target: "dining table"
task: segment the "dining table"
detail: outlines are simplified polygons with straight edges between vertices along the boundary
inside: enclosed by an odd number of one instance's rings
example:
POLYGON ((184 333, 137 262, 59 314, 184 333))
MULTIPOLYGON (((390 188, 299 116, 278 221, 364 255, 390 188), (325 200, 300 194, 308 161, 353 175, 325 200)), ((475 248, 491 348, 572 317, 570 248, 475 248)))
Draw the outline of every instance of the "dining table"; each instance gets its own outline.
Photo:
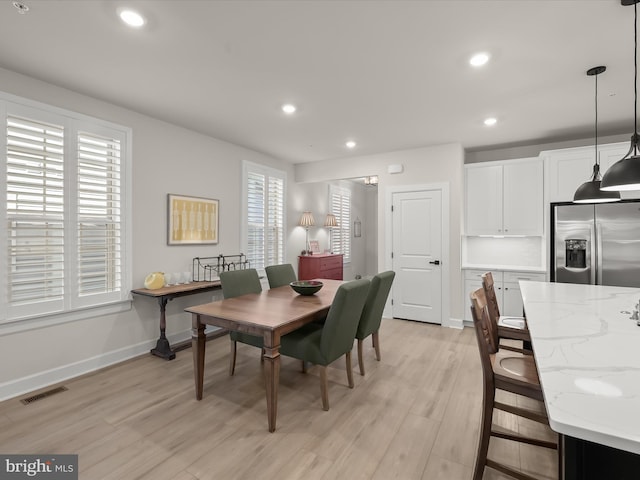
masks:
POLYGON ((612 286, 520 281, 523 304, 550 427, 560 435, 562 447, 561 465, 564 479, 613 479, 620 480, 640 478, 640 327, 639 320, 640 288, 612 286))
POLYGON ((280 365, 280 338, 306 324, 326 317, 339 286, 344 282, 339 280, 317 279, 323 283, 323 287, 313 295, 299 295, 289 285, 265 290, 260 293, 252 293, 187 308, 184 310, 192 314, 192 345, 194 368, 196 399, 201 400, 203 396, 204 370, 206 342, 205 329, 206 325, 212 325, 232 331, 242 332, 262 337, 263 341, 264 372, 267 407, 268 430, 273 433, 276 428, 277 407, 280 365))

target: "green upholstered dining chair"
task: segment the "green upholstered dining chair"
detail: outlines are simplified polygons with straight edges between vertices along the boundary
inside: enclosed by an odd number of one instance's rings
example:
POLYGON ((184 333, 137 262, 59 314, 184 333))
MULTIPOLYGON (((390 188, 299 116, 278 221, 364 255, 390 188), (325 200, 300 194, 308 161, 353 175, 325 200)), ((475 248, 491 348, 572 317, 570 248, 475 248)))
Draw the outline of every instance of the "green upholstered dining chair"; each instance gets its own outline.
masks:
POLYGON ((281 354, 320 366, 321 395, 324 410, 329 410, 327 375, 326 367, 344 354, 346 358, 346 369, 349 387, 353 389, 354 385, 351 364, 351 353, 359 320, 365 303, 371 280, 363 279, 343 283, 338 289, 328 313, 324 324, 314 323, 307 324, 281 338, 281 354))
MULTIPOLYGON (((261 283, 256 269, 244 269, 238 270, 227 271, 220 273, 220 280, 224 298, 231 298, 251 293, 260 293, 262 289, 261 283)), ((263 340, 261 337, 241 332, 231 331, 230 334, 231 345, 229 375, 233 375, 235 370, 237 341, 263 349, 263 340)))
POLYGON ((266 273, 270 288, 276 288, 281 286, 288 285, 292 282, 296 281, 297 279, 295 272, 291 264, 282 264, 278 265, 273 265, 265 267, 265 273, 266 273))
POLYGON ((382 315, 395 275, 395 271, 385 271, 372 277, 369 291, 358 326, 356 337, 358 341, 358 361, 361 376, 365 374, 363 359, 363 340, 370 335, 372 336, 372 343, 375 350, 377 360, 380 361, 379 329, 381 324, 382 315))

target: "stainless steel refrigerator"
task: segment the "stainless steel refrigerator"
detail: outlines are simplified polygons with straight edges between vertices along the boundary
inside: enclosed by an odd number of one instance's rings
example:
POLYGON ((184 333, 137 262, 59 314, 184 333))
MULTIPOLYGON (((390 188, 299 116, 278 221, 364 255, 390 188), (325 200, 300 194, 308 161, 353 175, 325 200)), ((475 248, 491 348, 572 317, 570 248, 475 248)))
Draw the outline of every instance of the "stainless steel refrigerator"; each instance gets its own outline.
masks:
POLYGON ((555 282, 640 287, 640 200, 603 204, 551 204, 551 240, 552 252, 551 257, 551 280, 555 282))

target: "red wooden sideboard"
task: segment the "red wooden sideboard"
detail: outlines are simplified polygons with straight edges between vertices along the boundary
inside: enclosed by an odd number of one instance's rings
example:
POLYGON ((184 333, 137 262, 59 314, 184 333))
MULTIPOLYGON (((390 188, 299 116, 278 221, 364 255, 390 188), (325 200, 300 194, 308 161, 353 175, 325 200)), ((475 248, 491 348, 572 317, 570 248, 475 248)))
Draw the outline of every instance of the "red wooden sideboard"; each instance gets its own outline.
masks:
POLYGON ((299 256, 298 275, 299 280, 307 280, 319 278, 343 280, 343 254, 313 254, 315 255, 299 256))

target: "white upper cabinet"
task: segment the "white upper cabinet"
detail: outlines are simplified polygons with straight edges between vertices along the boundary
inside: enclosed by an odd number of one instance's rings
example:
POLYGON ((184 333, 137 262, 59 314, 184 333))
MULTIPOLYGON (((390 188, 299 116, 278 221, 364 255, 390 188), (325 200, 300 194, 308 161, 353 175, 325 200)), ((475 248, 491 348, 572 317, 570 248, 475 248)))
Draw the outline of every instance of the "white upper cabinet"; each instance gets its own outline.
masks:
MULTIPOLYGON (((572 201, 576 190, 582 183, 589 181, 592 175, 595 158, 595 146, 588 146, 542 152, 541 156, 545 158, 545 169, 547 173, 548 197, 548 202, 559 202, 572 201)), ((623 157, 629 150, 630 142, 624 142, 598 146, 598 151, 601 176, 605 173, 608 168, 623 157)), ((640 195, 639 191, 621 192, 621 198, 638 198, 640 195)))
POLYGON ((465 165, 466 183, 466 235, 490 235, 501 236, 516 235, 541 236, 543 232, 543 161, 537 157, 533 158, 465 165))

